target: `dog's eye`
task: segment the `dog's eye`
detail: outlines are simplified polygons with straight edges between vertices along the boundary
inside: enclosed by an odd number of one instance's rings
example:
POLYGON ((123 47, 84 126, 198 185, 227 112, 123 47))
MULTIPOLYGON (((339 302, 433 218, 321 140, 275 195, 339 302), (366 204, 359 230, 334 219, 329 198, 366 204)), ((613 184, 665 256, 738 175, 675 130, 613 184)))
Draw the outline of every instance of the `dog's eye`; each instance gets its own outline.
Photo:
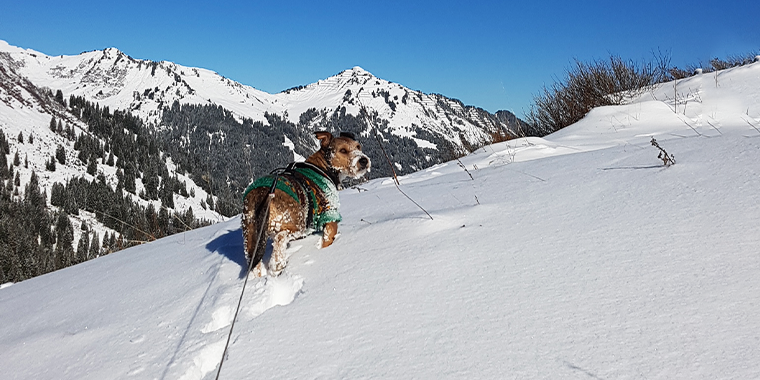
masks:
POLYGON ((338 151, 343 154, 347 154, 348 153, 346 149, 344 148, 342 148, 338 151))

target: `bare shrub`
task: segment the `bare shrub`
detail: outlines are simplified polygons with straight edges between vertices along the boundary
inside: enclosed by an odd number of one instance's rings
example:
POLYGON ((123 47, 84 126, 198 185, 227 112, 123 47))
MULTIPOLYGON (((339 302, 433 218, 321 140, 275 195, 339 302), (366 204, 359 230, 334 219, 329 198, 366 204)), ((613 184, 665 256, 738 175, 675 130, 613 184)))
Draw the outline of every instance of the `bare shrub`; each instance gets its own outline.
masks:
POLYGON ((676 79, 677 80, 687 78, 693 75, 693 71, 691 72, 687 71, 687 70, 676 67, 675 67, 668 69, 668 73, 672 79, 676 79))
POLYGON ((675 159, 673 155, 671 154, 669 155, 656 141, 653 136, 650 142, 652 144, 651 145, 659 149, 658 159, 662 160, 664 165, 664 166, 668 167, 671 165, 675 164, 675 159))
POLYGON ((528 122, 536 130, 548 134, 579 121, 594 107, 623 104, 624 101, 645 91, 651 86, 660 82, 665 75, 664 65, 667 61, 662 58, 658 64, 647 62, 639 64, 629 60, 625 60, 618 56, 612 56, 607 60, 596 60, 589 63, 584 63, 577 60, 572 68, 567 70, 564 80, 556 82, 549 87, 544 87, 539 95, 534 96, 534 104, 527 116, 528 122))
POLYGON ((749 53, 729 56, 725 59, 715 57, 708 62, 702 62, 699 64, 690 64, 685 66, 685 68, 673 67, 668 68, 666 71, 668 75, 663 78, 663 81, 678 80, 690 77, 700 72, 704 74, 736 67, 747 65, 755 62, 758 52, 754 51, 749 53))
POLYGON ((732 67, 731 65, 732 64, 727 61, 717 58, 713 58, 710 62, 711 67, 715 70, 723 70, 732 67))

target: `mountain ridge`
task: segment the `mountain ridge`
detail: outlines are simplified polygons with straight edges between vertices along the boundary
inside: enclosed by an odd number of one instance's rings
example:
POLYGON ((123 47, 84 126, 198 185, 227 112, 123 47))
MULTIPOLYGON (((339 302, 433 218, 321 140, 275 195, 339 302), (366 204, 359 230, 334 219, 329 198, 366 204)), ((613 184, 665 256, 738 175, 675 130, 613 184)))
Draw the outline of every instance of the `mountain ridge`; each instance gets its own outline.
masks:
MULTIPOLYGON (((67 95, 81 96, 112 108, 132 111, 149 123, 159 124, 161 110, 176 101, 185 104, 218 104, 231 111, 241 118, 249 118, 266 123, 265 113, 283 115, 287 113, 290 121, 296 124, 301 114, 311 108, 332 112, 344 105, 348 114, 356 116, 362 107, 370 107, 379 111, 379 116, 389 120, 390 131, 402 135, 409 135, 403 130, 413 124, 437 134, 442 134, 441 119, 449 129, 464 129, 468 144, 481 144, 488 140, 488 133, 477 130, 517 134, 517 126, 505 123, 482 109, 477 112, 460 112, 448 117, 438 104, 446 105, 453 110, 470 110, 478 107, 465 106, 457 100, 436 94, 425 94, 376 77, 359 66, 344 70, 335 75, 304 86, 298 86, 298 90, 270 94, 250 86, 233 81, 210 70, 179 65, 168 61, 154 61, 135 59, 116 48, 89 51, 78 55, 53 57, 28 49, 15 48, 5 43, 0 50, 11 53, 14 60, 24 63, 18 71, 33 83, 54 89, 60 89, 67 95), (357 96, 345 97, 345 90, 350 90, 357 96), (410 107, 404 107, 407 100, 415 103, 410 107)), ((458 133, 448 133, 445 138, 463 148, 458 133)))

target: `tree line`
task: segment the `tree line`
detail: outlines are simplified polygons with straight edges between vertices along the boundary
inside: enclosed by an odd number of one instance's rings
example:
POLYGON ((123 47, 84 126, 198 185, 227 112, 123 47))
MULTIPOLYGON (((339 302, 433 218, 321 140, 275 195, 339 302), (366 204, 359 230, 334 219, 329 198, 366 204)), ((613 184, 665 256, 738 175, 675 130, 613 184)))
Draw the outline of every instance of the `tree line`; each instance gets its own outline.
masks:
MULTIPOLYGON (((159 150, 161 144, 152 128, 147 128, 140 119, 125 111, 113 111, 73 95, 65 102, 59 91, 54 98, 87 125, 87 131, 76 135, 72 126, 52 116, 49 126, 51 130, 72 141, 78 159, 85 167, 90 179, 84 175, 51 185, 49 206, 47 194, 41 190, 37 174, 33 171, 29 182, 21 189, 19 169, 22 165, 28 166, 28 158, 22 163, 17 153, 9 163, 10 148, 4 131, 0 130, 0 246, 0 283, 20 281, 72 265, 137 244, 209 224, 206 220, 197 220, 191 208, 182 213, 174 213, 174 193, 188 197, 187 185, 169 172, 159 150), (75 228, 70 217, 79 215, 83 211, 92 213, 97 221, 110 229, 101 237, 88 223, 81 223, 78 243, 74 244, 75 228), (108 184, 105 176, 97 171, 97 163, 115 167, 118 181, 115 188, 108 184), (144 206, 134 200, 129 192, 146 200, 158 200, 162 206, 156 207, 151 202, 144 206), (139 177, 144 184, 144 190, 136 195, 136 181, 139 177)), ((67 162, 65 149, 60 144, 46 163, 46 170, 55 171, 58 165, 75 165, 79 163, 67 162)), ((18 138, 20 143, 25 142, 22 132, 18 138)), ((30 133, 28 143, 35 143, 30 133)))

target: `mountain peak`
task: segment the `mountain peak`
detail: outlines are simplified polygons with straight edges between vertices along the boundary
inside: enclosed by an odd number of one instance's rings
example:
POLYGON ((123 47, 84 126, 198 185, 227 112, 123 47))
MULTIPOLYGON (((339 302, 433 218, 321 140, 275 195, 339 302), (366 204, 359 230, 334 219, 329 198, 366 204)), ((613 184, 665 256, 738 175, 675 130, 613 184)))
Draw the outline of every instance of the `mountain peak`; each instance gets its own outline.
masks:
POLYGON ((339 74, 337 75, 340 76, 345 76, 356 77, 365 76, 374 77, 374 75, 359 66, 354 66, 353 68, 345 70, 339 74))

